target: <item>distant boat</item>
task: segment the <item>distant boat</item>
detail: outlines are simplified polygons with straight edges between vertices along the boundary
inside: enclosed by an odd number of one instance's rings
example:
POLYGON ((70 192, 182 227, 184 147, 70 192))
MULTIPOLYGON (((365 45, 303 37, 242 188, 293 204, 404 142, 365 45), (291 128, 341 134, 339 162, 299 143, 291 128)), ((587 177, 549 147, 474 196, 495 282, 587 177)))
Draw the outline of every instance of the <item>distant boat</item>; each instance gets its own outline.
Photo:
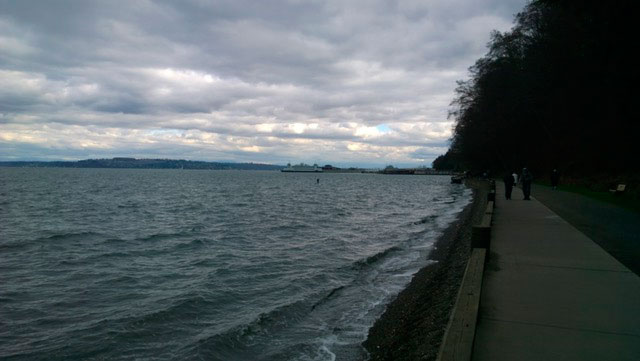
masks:
POLYGON ((456 184, 461 184, 463 179, 463 177, 455 175, 457 176, 451 176, 451 183, 456 184))
POLYGON ((302 163, 295 165, 287 164, 286 168, 281 169, 282 172, 323 172, 323 169, 316 164, 313 165, 313 166, 302 163))

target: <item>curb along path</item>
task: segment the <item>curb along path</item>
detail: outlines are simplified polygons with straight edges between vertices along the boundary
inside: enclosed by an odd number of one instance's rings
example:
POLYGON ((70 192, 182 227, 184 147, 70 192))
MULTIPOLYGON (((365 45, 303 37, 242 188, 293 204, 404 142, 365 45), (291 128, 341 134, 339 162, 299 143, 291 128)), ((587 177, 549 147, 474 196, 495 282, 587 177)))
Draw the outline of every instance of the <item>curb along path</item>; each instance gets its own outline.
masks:
POLYGON ((513 200, 505 201, 502 183, 497 183, 496 199, 488 258, 484 271, 475 339, 473 343, 473 360, 640 360, 640 278, 603 250, 590 239, 536 200, 524 201, 520 189, 514 187, 513 200))

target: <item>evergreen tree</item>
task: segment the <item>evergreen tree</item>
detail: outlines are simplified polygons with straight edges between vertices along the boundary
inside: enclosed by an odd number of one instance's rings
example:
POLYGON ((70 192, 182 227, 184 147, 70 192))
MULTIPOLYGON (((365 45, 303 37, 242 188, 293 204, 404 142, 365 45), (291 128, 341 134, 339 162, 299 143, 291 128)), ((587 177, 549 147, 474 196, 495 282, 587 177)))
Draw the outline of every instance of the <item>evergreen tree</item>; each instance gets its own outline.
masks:
POLYGON ((474 170, 490 169, 496 171, 528 167, 537 172, 545 172, 553 168, 561 168, 567 173, 637 172, 640 167, 633 150, 638 134, 638 111, 635 105, 638 70, 630 51, 637 40, 638 32, 634 26, 631 1, 600 2, 592 1, 532 1, 516 16, 515 25, 509 32, 492 32, 488 53, 470 68, 470 79, 459 82, 450 115, 456 120, 452 144, 447 156, 474 170))

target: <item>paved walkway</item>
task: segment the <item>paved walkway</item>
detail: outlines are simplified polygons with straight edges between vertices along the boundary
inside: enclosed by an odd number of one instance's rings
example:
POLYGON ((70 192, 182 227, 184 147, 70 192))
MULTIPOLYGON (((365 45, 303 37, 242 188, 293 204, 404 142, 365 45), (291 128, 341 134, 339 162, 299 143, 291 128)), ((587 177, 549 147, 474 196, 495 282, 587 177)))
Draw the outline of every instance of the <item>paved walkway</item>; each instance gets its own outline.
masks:
POLYGON ((504 200, 502 183, 498 183, 489 261, 484 275, 480 310, 474 347, 473 360, 625 360, 640 361, 640 278, 603 250, 586 236, 532 197, 532 201, 523 201, 521 189, 514 189, 513 200, 504 200))

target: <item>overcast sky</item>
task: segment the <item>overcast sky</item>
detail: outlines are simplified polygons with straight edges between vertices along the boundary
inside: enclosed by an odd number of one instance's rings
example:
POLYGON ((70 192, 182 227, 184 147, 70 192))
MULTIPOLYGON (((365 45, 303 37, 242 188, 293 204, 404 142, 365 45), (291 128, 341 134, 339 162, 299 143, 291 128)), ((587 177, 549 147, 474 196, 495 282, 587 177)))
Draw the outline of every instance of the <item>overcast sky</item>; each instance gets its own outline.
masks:
POLYGON ((0 160, 47 160, 101 158, 123 156, 220 161, 287 163, 303 162, 346 166, 427 165, 447 149, 453 121, 447 118, 456 80, 467 79, 468 67, 484 54, 491 30, 506 31, 512 26, 514 15, 524 7, 526 0, 420 0, 400 1, 302 0, 62 1, 0 0, 0 160))

